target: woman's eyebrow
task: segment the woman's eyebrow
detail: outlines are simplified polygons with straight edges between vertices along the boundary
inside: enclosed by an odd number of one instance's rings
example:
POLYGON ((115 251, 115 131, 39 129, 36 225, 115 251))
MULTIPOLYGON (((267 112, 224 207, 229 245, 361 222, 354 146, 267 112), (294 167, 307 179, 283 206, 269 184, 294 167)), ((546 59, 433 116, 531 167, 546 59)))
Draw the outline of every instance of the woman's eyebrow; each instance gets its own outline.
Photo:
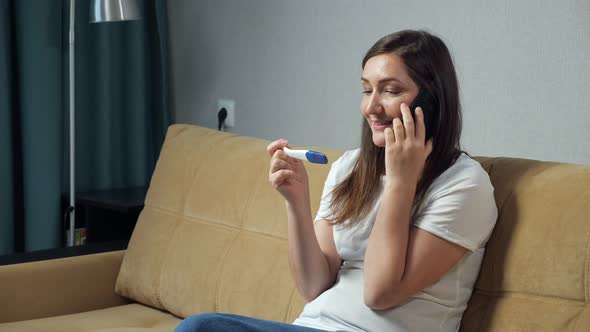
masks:
MULTIPOLYGON (((398 79, 394 77, 390 77, 392 78, 385 78, 378 80, 379 85, 380 84, 383 83, 392 82, 394 81, 403 84, 403 82, 398 79)), ((361 81, 364 82, 369 82, 369 80, 363 77, 361 77, 361 81)))

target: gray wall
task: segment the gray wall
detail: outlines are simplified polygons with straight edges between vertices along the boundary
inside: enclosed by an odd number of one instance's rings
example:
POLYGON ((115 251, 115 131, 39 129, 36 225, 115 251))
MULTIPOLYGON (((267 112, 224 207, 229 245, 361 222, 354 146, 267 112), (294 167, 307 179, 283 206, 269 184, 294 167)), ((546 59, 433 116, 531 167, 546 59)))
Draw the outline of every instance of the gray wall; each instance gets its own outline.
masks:
POLYGON ((236 100, 236 126, 227 131, 266 139, 287 138, 294 145, 348 149, 358 147, 360 132, 360 62, 365 51, 381 36, 402 29, 426 29, 443 38, 453 55, 459 77, 464 118, 462 147, 474 155, 519 157, 590 164, 590 1, 531 1, 451 1, 263 0, 173 0, 168 2, 171 62, 171 104, 177 123, 190 123, 216 128, 216 103, 218 98, 230 98, 236 100))

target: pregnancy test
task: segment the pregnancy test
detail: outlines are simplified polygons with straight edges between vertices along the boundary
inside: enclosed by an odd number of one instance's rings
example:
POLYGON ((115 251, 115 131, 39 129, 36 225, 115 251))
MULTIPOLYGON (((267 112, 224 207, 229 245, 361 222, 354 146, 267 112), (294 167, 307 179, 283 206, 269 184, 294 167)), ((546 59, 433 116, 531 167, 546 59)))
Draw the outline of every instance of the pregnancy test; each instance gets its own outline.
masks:
POLYGON ((327 164, 328 160, 326 156, 320 152, 309 150, 295 150, 284 147, 283 150, 290 157, 306 161, 313 162, 311 163, 327 164))

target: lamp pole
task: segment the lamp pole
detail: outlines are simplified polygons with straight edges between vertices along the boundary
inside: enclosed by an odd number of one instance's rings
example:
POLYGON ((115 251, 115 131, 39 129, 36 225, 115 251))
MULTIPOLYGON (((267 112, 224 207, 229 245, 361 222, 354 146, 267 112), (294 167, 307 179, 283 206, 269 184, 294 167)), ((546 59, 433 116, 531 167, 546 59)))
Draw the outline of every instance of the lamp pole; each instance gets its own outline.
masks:
POLYGON ((75 27, 75 0, 70 0, 69 33, 69 123, 70 131, 69 135, 70 151, 70 194, 69 221, 68 246, 74 246, 75 218, 75 27))
MULTIPOLYGON (((69 215, 69 223, 68 246, 74 246, 75 220, 75 8, 76 0, 70 0, 69 21, 69 123, 70 129, 69 133, 70 149, 70 204, 68 209, 69 215)), ((141 19, 141 12, 140 7, 136 0, 90 0, 90 23, 110 22, 134 20, 141 19)))

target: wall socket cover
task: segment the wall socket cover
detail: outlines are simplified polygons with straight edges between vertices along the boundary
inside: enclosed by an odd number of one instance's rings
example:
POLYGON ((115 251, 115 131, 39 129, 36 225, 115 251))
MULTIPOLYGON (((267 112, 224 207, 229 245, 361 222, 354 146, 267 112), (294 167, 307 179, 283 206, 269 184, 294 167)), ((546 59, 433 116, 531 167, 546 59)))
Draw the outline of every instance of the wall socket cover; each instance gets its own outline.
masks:
POLYGON ((225 126, 228 127, 234 127, 235 125, 235 102, 234 100, 226 99, 219 99, 217 103, 217 107, 216 112, 215 119, 217 119, 217 112, 223 108, 225 108, 227 112, 227 117, 225 121, 225 126))

